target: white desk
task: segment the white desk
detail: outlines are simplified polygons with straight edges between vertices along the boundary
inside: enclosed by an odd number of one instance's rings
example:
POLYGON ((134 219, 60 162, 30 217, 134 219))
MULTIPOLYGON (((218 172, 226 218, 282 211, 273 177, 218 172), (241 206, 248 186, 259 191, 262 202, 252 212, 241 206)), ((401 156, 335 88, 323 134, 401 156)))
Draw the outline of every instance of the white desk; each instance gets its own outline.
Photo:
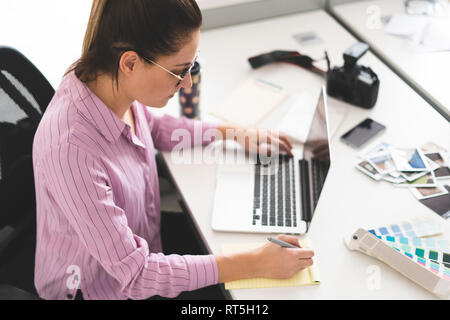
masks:
POLYGON ((376 52, 401 75, 416 87, 425 97, 431 101, 450 119, 450 90, 448 90, 448 72, 450 69, 450 52, 437 52, 423 53, 415 51, 407 40, 385 33, 381 26, 378 28, 374 27, 377 23, 372 23, 375 16, 379 14, 379 18, 397 13, 406 13, 403 0, 378 0, 376 1, 364 1, 334 6, 330 10, 349 27, 353 32, 370 45, 372 49, 376 52))
MULTIPOLYGON (((371 53, 367 53, 361 60, 362 64, 371 66, 381 77, 381 87, 377 105, 371 110, 360 109, 330 98, 328 107, 345 106, 351 112, 333 139, 331 148, 333 159, 332 167, 316 211, 308 236, 313 242, 322 280, 320 286, 237 290, 230 291, 235 299, 431 299, 435 297, 383 263, 359 253, 348 251, 343 242, 343 235, 359 228, 381 226, 409 218, 427 215, 444 224, 446 237, 450 238, 449 223, 418 202, 408 190, 394 187, 388 183, 372 181, 353 167, 357 152, 339 141, 339 136, 354 125, 369 116, 385 124, 388 131, 380 138, 399 146, 414 146, 431 140, 449 149, 450 126, 440 115, 371 53), (379 266, 381 274, 381 288, 377 290, 369 289, 367 285, 370 276, 368 266, 379 266)), ((263 76, 268 80, 282 85, 291 91, 300 90, 318 90, 324 81, 315 75, 296 67, 282 64, 267 66, 259 70, 252 70, 246 59, 253 55, 277 49, 295 49, 319 58, 326 47, 334 64, 342 64, 342 52, 356 40, 322 10, 312 12, 204 32, 200 44, 203 73, 202 106, 204 111, 218 103, 248 77, 263 76), (314 30, 324 43, 301 49, 292 38, 291 34, 314 30)), ((223 244, 260 241, 264 242, 268 235, 216 232, 211 229, 211 217, 215 184, 216 165, 196 164, 174 164, 169 153, 164 153, 164 157, 183 199, 192 213, 205 240, 213 253, 219 254, 223 244)), ((167 108, 167 112, 177 115, 179 107, 175 98, 167 108)))

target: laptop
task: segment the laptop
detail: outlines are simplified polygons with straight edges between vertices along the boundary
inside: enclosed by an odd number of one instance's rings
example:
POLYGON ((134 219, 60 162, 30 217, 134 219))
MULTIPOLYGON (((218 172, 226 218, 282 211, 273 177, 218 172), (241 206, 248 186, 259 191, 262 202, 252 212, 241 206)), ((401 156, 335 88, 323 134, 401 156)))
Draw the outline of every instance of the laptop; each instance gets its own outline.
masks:
POLYGON ((323 86, 313 117, 309 132, 302 151, 293 150, 294 157, 279 155, 275 158, 271 156, 271 162, 257 160, 254 164, 229 165, 219 165, 212 218, 212 229, 218 231, 260 233, 274 233, 305 234, 309 227, 329 170, 331 161, 326 92, 323 86))

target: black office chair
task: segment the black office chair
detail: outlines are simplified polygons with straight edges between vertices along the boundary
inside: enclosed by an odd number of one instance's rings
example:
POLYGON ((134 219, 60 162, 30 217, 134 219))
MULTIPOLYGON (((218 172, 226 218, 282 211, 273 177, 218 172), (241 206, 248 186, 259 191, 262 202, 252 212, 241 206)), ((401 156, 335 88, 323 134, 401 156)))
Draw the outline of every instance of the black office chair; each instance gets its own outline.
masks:
POLYGON ((39 299, 34 286, 34 267, 36 232, 36 208, 33 169, 32 162, 32 147, 34 135, 42 115, 53 96, 55 92, 51 85, 35 66, 24 56, 16 50, 8 47, 0 47, 0 300, 19 299, 39 299))

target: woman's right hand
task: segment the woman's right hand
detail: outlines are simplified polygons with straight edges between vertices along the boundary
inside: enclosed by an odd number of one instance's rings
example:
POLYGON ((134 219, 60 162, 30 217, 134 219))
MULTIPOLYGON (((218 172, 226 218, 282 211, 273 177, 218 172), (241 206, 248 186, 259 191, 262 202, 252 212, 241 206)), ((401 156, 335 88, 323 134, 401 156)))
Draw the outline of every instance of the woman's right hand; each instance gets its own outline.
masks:
POLYGON ((270 242, 255 250, 256 260, 256 264, 255 272, 258 277, 273 278, 282 279, 291 277, 298 272, 312 265, 313 263, 312 257, 314 256, 314 251, 309 248, 301 248, 297 236, 279 235, 277 239, 284 241, 299 247, 300 248, 284 248, 270 242))
POLYGON ((218 280, 221 283, 242 279, 258 277, 283 279, 292 277, 295 273, 312 265, 313 261, 314 251, 309 248, 301 248, 297 236, 279 235, 277 239, 287 242, 299 247, 300 248, 284 248, 270 242, 259 248, 249 251, 227 255, 215 256, 218 268, 219 276, 218 280))

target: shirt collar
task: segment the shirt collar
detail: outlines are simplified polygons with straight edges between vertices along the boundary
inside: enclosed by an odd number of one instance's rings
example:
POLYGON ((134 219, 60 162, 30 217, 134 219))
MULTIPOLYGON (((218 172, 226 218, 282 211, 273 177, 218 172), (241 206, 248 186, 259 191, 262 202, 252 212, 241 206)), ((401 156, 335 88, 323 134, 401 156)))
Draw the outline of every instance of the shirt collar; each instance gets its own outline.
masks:
POLYGON ((74 103, 79 113, 89 122, 111 143, 116 142, 124 131, 126 124, 91 91, 86 85, 77 78, 74 71, 73 71, 67 75, 69 83, 69 89, 74 103))

